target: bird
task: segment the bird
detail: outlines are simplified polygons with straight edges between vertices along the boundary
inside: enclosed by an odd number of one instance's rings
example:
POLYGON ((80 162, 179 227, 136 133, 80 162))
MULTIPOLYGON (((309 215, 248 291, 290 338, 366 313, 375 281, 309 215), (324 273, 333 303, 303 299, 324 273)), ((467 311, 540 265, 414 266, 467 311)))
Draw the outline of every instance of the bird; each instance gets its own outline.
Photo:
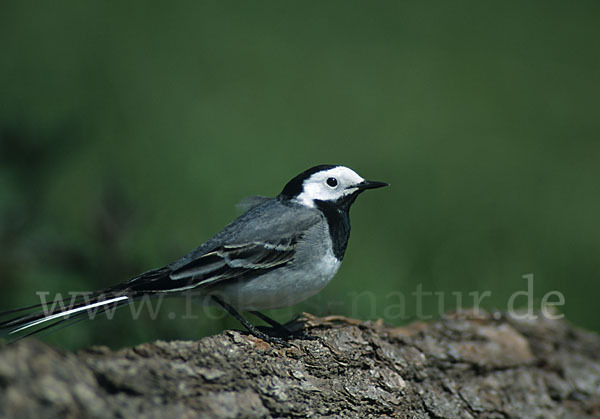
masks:
POLYGON ((0 322, 0 331, 16 340, 83 319, 91 308, 98 308, 106 312, 111 308, 121 307, 147 296, 183 296, 187 292, 193 292, 213 304, 219 305, 239 321, 254 336, 269 342, 280 342, 295 334, 285 326, 265 315, 260 311, 292 306, 316 294, 328 284, 338 271, 345 255, 350 233, 350 208, 360 193, 389 185, 385 182, 366 180, 350 168, 340 165, 317 165, 306 170, 291 179, 276 197, 255 196, 243 202, 246 211, 214 236, 182 257, 163 267, 145 272, 126 281, 92 293, 83 300, 75 300, 67 307, 61 306, 40 312, 41 304, 5 311, 0 316, 21 314, 0 322), (249 322, 240 312, 249 312, 271 325, 273 332, 269 333, 249 322))

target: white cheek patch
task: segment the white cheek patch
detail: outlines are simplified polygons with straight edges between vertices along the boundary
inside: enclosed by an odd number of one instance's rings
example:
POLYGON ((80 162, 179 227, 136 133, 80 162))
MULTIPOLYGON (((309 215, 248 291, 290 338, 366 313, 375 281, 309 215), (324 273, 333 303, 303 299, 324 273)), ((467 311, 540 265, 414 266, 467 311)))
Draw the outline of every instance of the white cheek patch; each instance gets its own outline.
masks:
POLYGON ((303 188, 303 192, 296 197, 295 201, 307 207, 314 208, 315 206, 314 200, 333 201, 356 192, 359 189, 353 186, 360 183, 365 180, 350 169, 342 166, 339 166, 328 170, 316 173, 312 176, 304 181, 303 188), (326 184, 326 180, 331 177, 338 180, 338 187, 332 188, 326 184))

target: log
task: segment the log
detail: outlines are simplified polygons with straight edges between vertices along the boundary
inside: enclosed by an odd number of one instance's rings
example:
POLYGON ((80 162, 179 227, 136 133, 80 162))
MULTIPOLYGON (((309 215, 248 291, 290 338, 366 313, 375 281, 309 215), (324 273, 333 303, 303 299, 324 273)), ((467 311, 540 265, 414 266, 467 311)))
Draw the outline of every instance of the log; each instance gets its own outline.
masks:
POLYGON ((204 417, 224 418, 247 417, 438 417, 442 418, 473 417, 497 418, 512 417, 600 417, 600 336, 571 325, 563 320, 550 320, 541 316, 534 320, 519 320, 506 316, 499 319, 481 312, 478 316, 468 313, 429 323, 418 322, 404 327, 390 327, 380 322, 365 322, 338 316, 319 318, 307 314, 299 321, 317 340, 290 340, 288 345, 271 344, 242 332, 229 330, 197 341, 157 341, 114 352, 105 347, 94 347, 73 353, 54 348, 36 339, 27 339, 0 348, 0 416, 8 418, 105 418, 116 417, 157 418, 204 417))

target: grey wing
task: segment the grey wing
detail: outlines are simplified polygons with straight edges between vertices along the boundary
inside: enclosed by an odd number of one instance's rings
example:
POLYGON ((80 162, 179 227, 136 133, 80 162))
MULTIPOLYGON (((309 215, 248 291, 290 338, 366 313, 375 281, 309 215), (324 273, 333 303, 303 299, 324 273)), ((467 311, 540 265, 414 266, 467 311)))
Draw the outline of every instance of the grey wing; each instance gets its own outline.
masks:
POLYGON ((308 229, 323 219, 317 211, 297 206, 288 206, 274 200, 270 200, 251 209, 202 246, 172 265, 169 276, 173 289, 188 289, 213 285, 222 281, 253 278, 273 269, 283 266, 291 262, 295 257, 298 243, 308 229))
POLYGON ((191 287, 206 286, 230 279, 256 276, 273 269, 285 265, 294 259, 297 242, 301 235, 286 238, 276 243, 255 242, 233 245, 224 245, 206 254, 171 272, 170 279, 179 282, 183 282, 191 287))

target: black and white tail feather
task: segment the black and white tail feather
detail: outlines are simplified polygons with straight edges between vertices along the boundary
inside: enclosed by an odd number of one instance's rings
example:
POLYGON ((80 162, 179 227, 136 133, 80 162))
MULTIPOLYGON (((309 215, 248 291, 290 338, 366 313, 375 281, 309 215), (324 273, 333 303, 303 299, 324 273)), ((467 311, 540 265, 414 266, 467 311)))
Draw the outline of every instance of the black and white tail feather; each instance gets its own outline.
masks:
POLYGON ((94 317, 98 313, 106 313, 129 303, 132 297, 127 295, 109 295, 102 293, 98 295, 87 295, 71 299, 68 305, 60 304, 54 307, 48 308, 47 304, 38 304, 27 307, 11 310, 0 313, 0 318, 10 317, 20 313, 17 317, 13 317, 6 320, 0 321, 0 330, 11 339, 9 343, 15 342, 23 338, 44 332, 56 331, 63 327, 94 317), (93 310, 93 316, 89 315, 93 310))
MULTIPOLYGON (((140 299, 145 295, 157 294, 161 291, 142 291, 131 289, 130 282, 102 290, 97 292, 79 293, 71 296, 68 301, 63 301, 57 298, 50 303, 42 303, 16 309, 0 312, 0 334, 9 338, 10 344, 26 337, 38 334, 46 334, 87 319, 94 319, 97 315, 110 314, 116 309, 125 306, 140 299)), ((131 280, 132 281, 146 277, 157 278, 157 274, 164 275, 163 269, 145 273, 131 280)))
MULTIPOLYGON (((146 272, 133 278, 126 282, 100 291, 76 294, 71 296, 68 301, 61 301, 57 299, 50 303, 42 303, 6 311, 0 313, 0 336, 8 337, 10 344, 29 336, 56 331, 63 327, 88 319, 93 319, 99 315, 109 315, 118 308, 126 306, 143 298, 156 296, 173 292, 173 281, 169 281, 169 275, 174 271, 166 267, 146 272)), ((175 291, 183 287, 177 286, 175 291)), ((182 286, 183 281, 177 283, 182 286)), ((190 288, 188 285, 182 288, 190 288)))

